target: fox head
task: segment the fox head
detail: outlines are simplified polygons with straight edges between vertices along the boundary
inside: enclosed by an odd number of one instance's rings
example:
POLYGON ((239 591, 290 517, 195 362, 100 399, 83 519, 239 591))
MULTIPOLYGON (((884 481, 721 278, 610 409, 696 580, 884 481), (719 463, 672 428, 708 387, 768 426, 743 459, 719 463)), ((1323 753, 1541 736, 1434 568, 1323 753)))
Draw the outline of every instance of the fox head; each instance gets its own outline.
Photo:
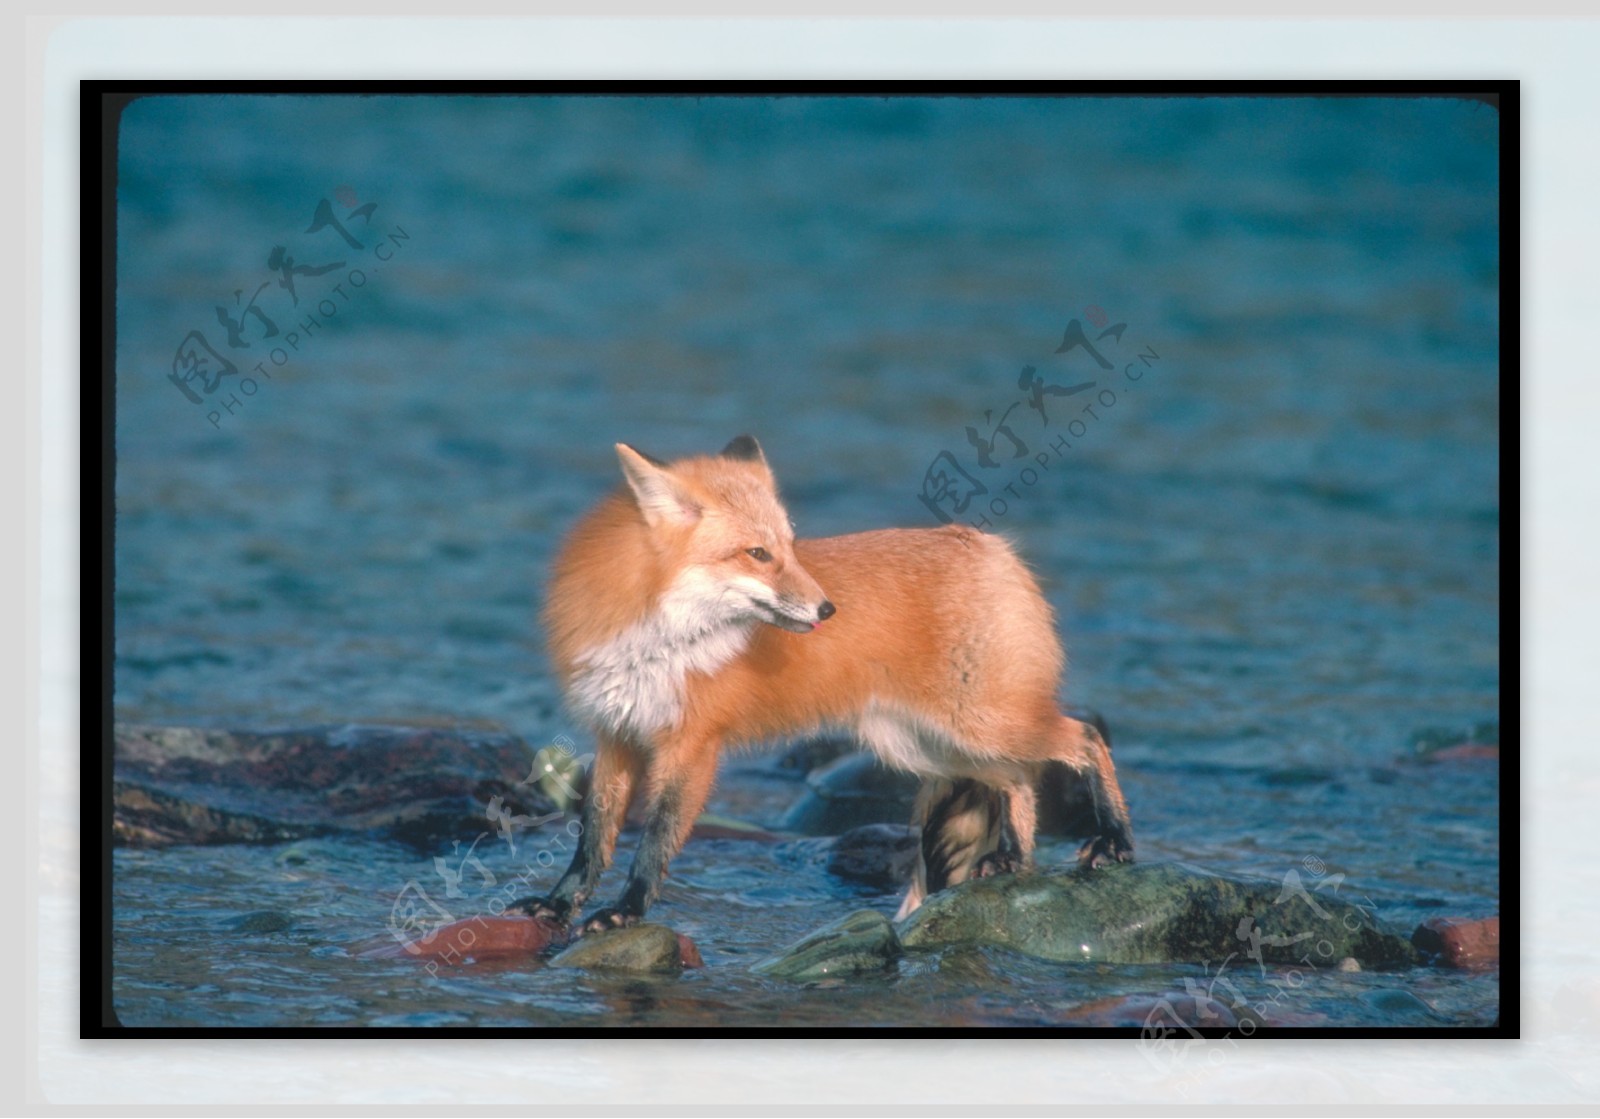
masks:
POLYGON ((793 525, 780 500, 773 475, 756 440, 744 434, 731 441, 720 454, 665 464, 622 443, 616 446, 624 478, 668 579, 660 606, 690 628, 710 628, 758 621, 800 634, 810 632, 836 612, 823 590, 795 557, 793 525))

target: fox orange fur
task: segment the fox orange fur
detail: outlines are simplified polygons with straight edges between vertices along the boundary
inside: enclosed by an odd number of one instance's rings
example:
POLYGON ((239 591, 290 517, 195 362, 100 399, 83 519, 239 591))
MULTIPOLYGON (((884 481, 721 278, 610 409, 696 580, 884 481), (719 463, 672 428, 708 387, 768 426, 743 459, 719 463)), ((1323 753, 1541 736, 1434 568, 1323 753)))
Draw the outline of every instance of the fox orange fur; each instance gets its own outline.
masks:
POLYGON ((850 731, 884 762, 922 777, 913 823, 922 824, 921 856, 901 913, 913 911, 926 894, 974 875, 1028 867, 1034 844, 1037 778, 1047 761, 1062 761, 1084 776, 1093 795, 1099 830, 1079 854, 1090 865, 1132 858, 1132 832, 1107 745, 1092 726, 1063 715, 1056 702, 1065 662, 1051 609, 1030 573, 1004 539, 965 527, 885 530, 797 541, 767 462, 755 440, 741 435, 718 454, 664 464, 619 443, 617 449, 626 485, 604 500, 574 529, 554 564, 545 615, 549 651, 570 706, 598 737, 579 850, 550 896, 526 899, 512 908, 566 923, 573 921, 610 859, 629 804, 642 797, 647 820, 627 886, 616 906, 596 912, 577 933, 636 922, 654 901, 669 860, 683 844, 708 797, 723 748, 830 727, 850 731))

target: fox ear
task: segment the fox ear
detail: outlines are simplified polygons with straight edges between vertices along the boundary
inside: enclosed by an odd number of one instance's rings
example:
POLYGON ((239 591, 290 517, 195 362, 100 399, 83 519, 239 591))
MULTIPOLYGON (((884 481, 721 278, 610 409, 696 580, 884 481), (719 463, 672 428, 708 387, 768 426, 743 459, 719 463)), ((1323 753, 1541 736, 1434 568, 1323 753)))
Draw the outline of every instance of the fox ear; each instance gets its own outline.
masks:
POLYGON ((616 449, 624 476, 647 523, 653 527, 664 524, 686 524, 698 520, 702 511, 700 506, 687 492, 664 464, 639 452, 627 444, 618 443, 616 449))
POLYGON ((747 433, 736 437, 727 444, 721 451, 721 456, 738 460, 765 463, 764 455, 757 441, 747 433))

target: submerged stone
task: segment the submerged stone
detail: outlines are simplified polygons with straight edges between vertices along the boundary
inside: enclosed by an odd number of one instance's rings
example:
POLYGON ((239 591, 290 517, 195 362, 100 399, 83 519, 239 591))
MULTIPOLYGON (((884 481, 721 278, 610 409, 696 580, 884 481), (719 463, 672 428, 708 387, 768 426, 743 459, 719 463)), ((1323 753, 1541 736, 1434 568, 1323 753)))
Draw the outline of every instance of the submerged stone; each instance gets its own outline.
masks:
POLYGON ((910 817, 918 783, 914 775, 883 766, 871 754, 858 753, 846 755, 807 776, 808 791, 790 810, 781 823, 782 830, 808 835, 837 835, 864 825, 888 822, 904 824, 910 817))
POLYGON ((903 954, 892 924, 884 914, 875 910, 860 910, 808 935, 781 953, 755 964, 753 970, 770 977, 799 982, 810 982, 828 978, 884 970, 903 954))
POLYGON ((827 860, 827 872, 847 881, 891 891, 903 889, 911 879, 919 848, 919 829, 901 824, 882 823, 863 826, 845 833, 832 843, 827 860))
POLYGON ((698 966, 698 950, 690 958, 678 933, 663 925, 640 924, 587 935, 577 940, 549 961, 550 967, 571 967, 595 970, 613 970, 643 972, 674 972, 685 966, 698 966))
POLYGON ((287 913, 275 910, 263 910, 244 914, 230 922, 230 927, 236 931, 249 934, 264 934, 285 931, 293 927, 295 923, 294 917, 287 913))
POLYGON ((1234 955, 1271 964, 1335 967, 1347 957, 1369 966, 1414 964, 1418 956, 1408 940, 1380 926, 1369 912, 1328 890, 1319 892, 1299 883, 1236 880, 1175 864, 1123 864, 1097 870, 978 878, 934 895, 895 928, 905 949, 932 950, 954 945, 988 944, 1048 960, 1125 964, 1216 961, 1234 955))

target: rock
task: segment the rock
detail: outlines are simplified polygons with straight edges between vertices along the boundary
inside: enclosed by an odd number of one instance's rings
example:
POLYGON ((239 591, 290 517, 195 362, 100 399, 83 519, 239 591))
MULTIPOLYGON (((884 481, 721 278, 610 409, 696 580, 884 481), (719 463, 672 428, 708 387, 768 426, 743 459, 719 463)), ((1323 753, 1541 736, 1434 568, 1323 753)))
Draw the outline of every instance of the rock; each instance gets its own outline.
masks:
POLYGON ((834 841, 829 852, 826 871, 847 881, 887 890, 900 890, 910 882, 919 847, 919 830, 906 825, 885 823, 865 825, 847 832, 834 841))
POLYGON ((329 829, 323 826, 290 823, 248 813, 214 808, 121 780, 113 780, 114 813, 113 840, 118 846, 151 848, 175 844, 280 843, 325 833, 329 829))
POLYGON ((274 910, 263 910, 245 914, 229 922, 229 927, 235 931, 251 934, 269 934, 288 930, 294 926, 296 920, 289 914, 274 910))
POLYGON ((790 810, 780 825, 783 830, 809 835, 837 835, 863 825, 885 822, 904 823, 909 820, 918 783, 914 775, 883 766, 870 754, 856 753, 847 755, 810 774, 807 779, 808 791, 790 810))
POLYGON ((1418 950, 1441 966, 1470 969, 1479 969, 1497 966, 1499 962, 1499 944, 1500 934, 1499 917, 1495 916, 1481 920, 1439 917, 1426 919, 1413 933, 1412 943, 1418 950))
POLYGON ((755 964, 753 970, 769 977, 799 982, 811 982, 829 978, 884 970, 903 954, 892 924, 884 914, 876 910, 860 910, 808 935, 781 953, 755 964))
POLYGON ((689 958, 699 962, 698 950, 689 939, 664 926, 648 924, 634 926, 590 934, 572 942, 550 961, 551 966, 592 969, 655 972, 674 971, 684 966, 700 966, 704 963, 687 963, 689 958))
POLYGON ((705 967, 703 958, 697 946, 691 938, 682 933, 676 933, 679 946, 679 957, 680 965, 686 969, 696 969, 705 967))
POLYGON ((513 828, 532 827, 554 809, 530 780, 534 753, 521 741, 508 735, 400 727, 344 727, 255 732, 122 725, 115 728, 115 837, 122 845, 156 847, 179 843, 282 842, 316 835, 376 831, 423 848, 437 847, 452 839, 469 839, 506 821, 513 828))
POLYGON ((1336 970, 1343 972, 1360 972, 1362 969, 1360 963, 1352 957, 1346 957, 1341 959, 1336 966, 1336 970))
POLYGON ((909 950, 932 950, 955 944, 990 944, 1047 960, 1129 964, 1218 961, 1233 954, 1271 964, 1332 967, 1347 956, 1367 965, 1396 966, 1414 963, 1417 955, 1408 940, 1382 928, 1363 910, 1331 893, 1290 892, 1285 883, 1229 879, 1175 864, 1120 864, 1098 870, 993 877, 969 881, 934 895, 896 927, 901 944, 909 950))
MULTIPOLYGON (((674 972, 686 966, 701 966, 685 962, 688 956, 676 932, 664 926, 652 924, 637 925, 589 934, 575 941, 548 962, 553 967, 570 967, 594 970, 613 970, 643 972, 674 972)), ((699 961, 699 953, 690 942, 694 960, 699 961)))
POLYGON ((863 748, 859 742, 849 736, 822 736, 799 741, 790 746, 776 761, 776 767, 781 773, 802 777, 833 762, 839 758, 859 751, 863 748))
POLYGON ((359 954, 367 958, 397 958, 408 957, 458 964, 482 960, 535 955, 543 951, 555 940, 565 935, 564 929, 554 922, 529 917, 480 915, 442 926, 415 940, 404 943, 382 943, 359 954))
POLYGON ((753 824, 732 818, 708 814, 704 814, 697 818, 691 832, 691 839, 731 839, 762 843, 781 843, 786 841, 786 837, 773 833, 753 824))

